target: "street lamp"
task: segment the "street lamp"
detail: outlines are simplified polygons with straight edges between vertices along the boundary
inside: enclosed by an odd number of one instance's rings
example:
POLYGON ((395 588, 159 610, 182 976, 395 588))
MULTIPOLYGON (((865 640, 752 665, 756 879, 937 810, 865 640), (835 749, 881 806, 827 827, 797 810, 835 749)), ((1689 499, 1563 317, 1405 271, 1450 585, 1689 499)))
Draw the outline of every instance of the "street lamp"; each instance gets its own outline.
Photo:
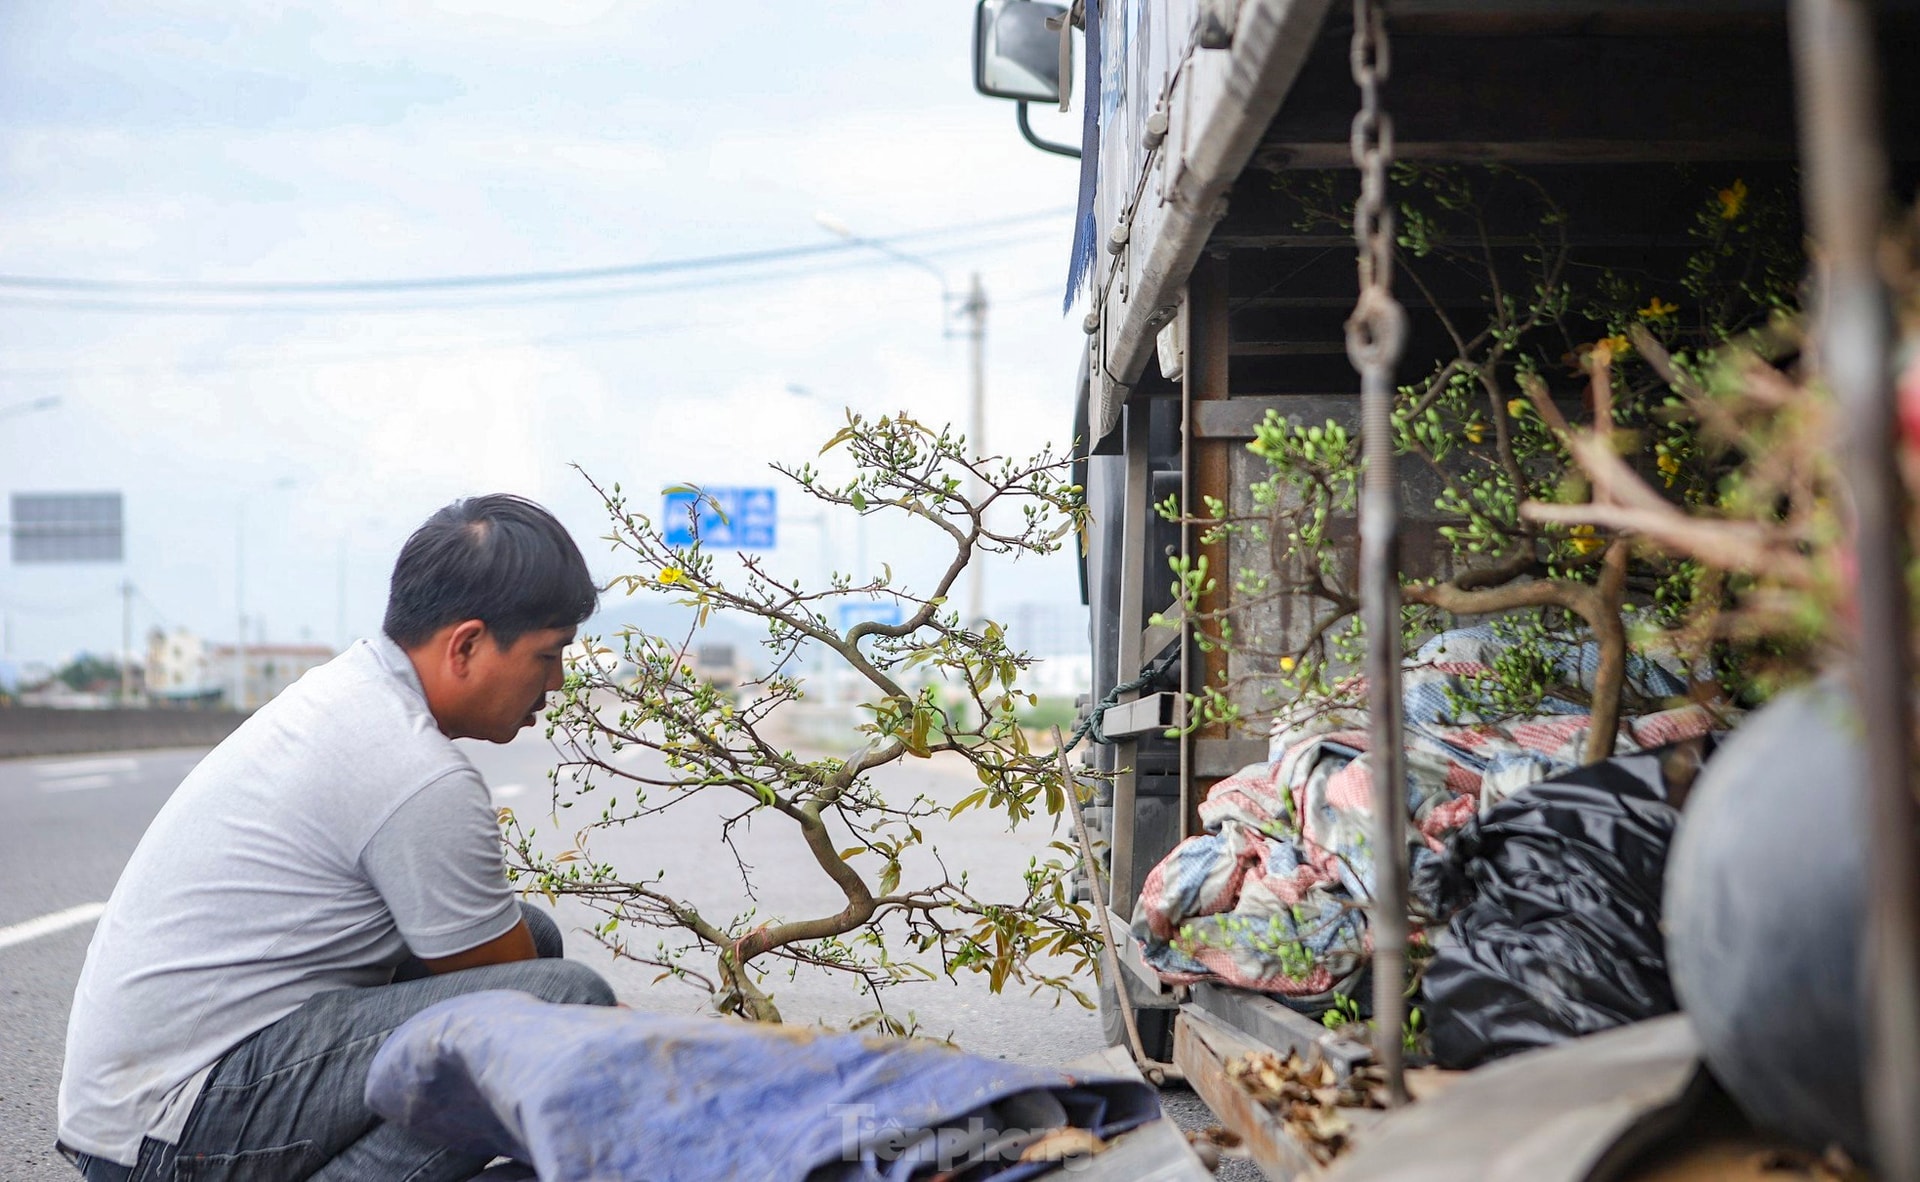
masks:
MULTIPOLYGON (((235 587, 235 606, 237 621, 234 670, 235 679, 233 705, 236 710, 243 710, 246 690, 246 628, 247 616, 244 608, 245 566, 245 514, 246 502, 243 498, 236 506, 235 587)), ((298 483, 293 477, 283 476, 266 485, 266 491, 283 491, 295 487, 298 483)))
POLYGON ((897 261, 920 269, 931 275, 940 285, 944 309, 952 300, 949 284, 944 270, 927 259, 901 250, 886 241, 861 236, 833 215, 823 212, 815 213, 815 220, 822 228, 856 246, 873 250, 897 261))
MULTIPOLYGON (((963 334, 969 342, 969 445, 977 457, 986 455, 986 434, 984 357, 988 303, 979 272, 971 273, 968 293, 960 300, 956 312, 967 322, 963 334)), ((854 245, 869 249, 932 275, 940 285, 943 313, 955 302, 944 270, 925 258, 900 250, 888 242, 860 236, 838 219, 826 213, 817 213, 814 220, 824 229, 854 245)), ((977 627, 984 618, 984 565, 978 552, 969 556, 965 625, 977 627)), ((985 498, 984 483, 976 474, 969 478, 969 495, 976 505, 985 498)))

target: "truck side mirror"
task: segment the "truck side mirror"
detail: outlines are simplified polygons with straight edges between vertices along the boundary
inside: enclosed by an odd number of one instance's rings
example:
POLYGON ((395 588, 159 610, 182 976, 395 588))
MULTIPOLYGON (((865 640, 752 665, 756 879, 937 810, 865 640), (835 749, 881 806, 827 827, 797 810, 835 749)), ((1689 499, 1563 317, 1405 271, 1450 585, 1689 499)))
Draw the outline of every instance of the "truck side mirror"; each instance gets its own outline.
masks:
POLYGON ((977 92, 990 97, 1035 102, 1058 102, 1064 88, 1071 86, 1071 77, 1062 78, 1060 23, 1067 11, 1064 5, 1025 0, 983 0, 978 4, 973 53, 974 82, 977 92), (1049 19, 1055 20, 1055 27, 1048 28, 1049 19))

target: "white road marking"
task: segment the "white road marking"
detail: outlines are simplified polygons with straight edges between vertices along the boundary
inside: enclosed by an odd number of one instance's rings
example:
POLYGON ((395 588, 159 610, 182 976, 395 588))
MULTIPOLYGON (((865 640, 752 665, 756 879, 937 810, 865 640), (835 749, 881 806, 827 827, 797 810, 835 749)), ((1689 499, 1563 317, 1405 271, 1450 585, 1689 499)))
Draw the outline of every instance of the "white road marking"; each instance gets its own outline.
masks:
POLYGON ((8 927, 0 928, 0 949, 93 922, 105 911, 106 903, 88 903, 39 917, 8 927))
POLYGON ((51 763, 34 764, 35 776, 42 780, 52 780, 108 774, 130 773, 138 770, 138 761, 128 758, 103 758, 51 763))
POLYGON ((495 799, 505 799, 521 795, 525 790, 524 785, 516 783, 498 785, 492 789, 492 794, 495 799))
POLYGON ((60 793, 101 788, 110 786, 118 781, 118 777, 110 774, 97 774, 73 776, 69 778, 53 780, 39 784, 39 790, 43 793, 60 793))

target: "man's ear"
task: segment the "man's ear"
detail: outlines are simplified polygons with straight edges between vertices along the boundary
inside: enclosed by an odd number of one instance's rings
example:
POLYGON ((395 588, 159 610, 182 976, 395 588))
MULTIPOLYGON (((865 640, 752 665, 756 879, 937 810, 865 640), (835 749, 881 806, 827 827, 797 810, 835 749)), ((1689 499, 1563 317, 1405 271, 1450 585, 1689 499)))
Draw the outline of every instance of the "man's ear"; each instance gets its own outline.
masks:
POLYGON ((450 671, 457 677, 465 677, 468 673, 477 647, 487 636, 486 624, 478 619, 470 619, 453 626, 448 635, 445 650, 450 671))

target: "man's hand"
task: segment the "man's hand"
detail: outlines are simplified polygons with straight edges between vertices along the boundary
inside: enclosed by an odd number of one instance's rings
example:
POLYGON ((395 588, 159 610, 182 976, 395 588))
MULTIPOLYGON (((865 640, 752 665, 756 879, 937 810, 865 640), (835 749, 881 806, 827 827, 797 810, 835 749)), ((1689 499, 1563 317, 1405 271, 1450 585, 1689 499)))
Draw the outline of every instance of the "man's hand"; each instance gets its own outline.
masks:
POLYGON ((471 949, 442 958, 421 958, 421 962, 429 972, 436 975, 489 965, 536 959, 536 951, 527 923, 523 919, 506 933, 471 949))

